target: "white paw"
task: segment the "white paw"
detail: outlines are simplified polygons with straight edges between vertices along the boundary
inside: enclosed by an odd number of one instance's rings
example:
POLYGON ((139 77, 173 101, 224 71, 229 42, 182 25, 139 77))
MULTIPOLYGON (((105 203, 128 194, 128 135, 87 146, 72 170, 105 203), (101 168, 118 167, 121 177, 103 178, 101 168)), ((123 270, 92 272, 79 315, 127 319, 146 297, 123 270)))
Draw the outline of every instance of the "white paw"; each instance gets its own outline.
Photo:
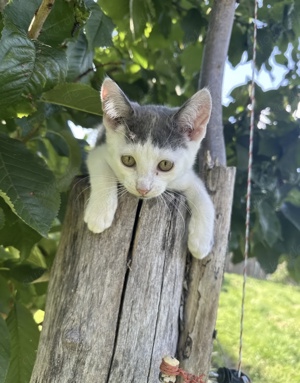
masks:
POLYGON ((117 198, 111 198, 106 201, 94 201, 90 200, 85 211, 84 217, 84 221, 87 223, 88 229, 94 233, 101 233, 112 225, 112 224, 117 206, 117 198))
POLYGON ((213 235, 211 230, 207 230, 201 225, 196 225, 195 220, 191 220, 189 227, 188 246, 189 250, 194 257, 198 259, 202 259, 207 256, 211 252, 213 244, 213 235))

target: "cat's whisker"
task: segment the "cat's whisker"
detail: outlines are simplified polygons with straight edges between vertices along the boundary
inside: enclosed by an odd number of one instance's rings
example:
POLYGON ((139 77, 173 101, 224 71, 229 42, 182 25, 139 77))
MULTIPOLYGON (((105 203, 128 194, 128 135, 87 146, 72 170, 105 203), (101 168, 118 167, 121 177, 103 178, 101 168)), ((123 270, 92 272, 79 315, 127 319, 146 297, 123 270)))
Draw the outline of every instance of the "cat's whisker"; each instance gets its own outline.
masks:
MULTIPOLYGON (((198 214, 199 212, 199 208, 194 202, 190 200, 185 203, 186 208, 190 215, 191 213, 192 215, 192 210, 195 210, 198 214)), ((182 195, 181 193, 176 191, 172 190, 172 193, 180 195, 182 195)))
POLYGON ((165 198, 164 199, 164 194, 162 194, 158 196, 158 199, 160 203, 162 200, 163 205, 167 208, 170 214, 171 214, 171 210, 165 198))
POLYGON ((167 201, 174 207, 179 215, 181 222, 182 220, 183 228, 184 228, 183 232, 185 231, 186 221, 184 217, 182 212, 180 211, 179 207, 181 203, 181 200, 179 199, 175 196, 175 200, 174 197, 174 195, 170 194, 167 192, 166 192, 161 195, 167 200, 165 201, 167 201), (177 200, 179 205, 179 206, 176 203, 177 200))
POLYGON ((89 184, 88 186, 81 190, 79 194, 77 196, 75 201, 77 202, 80 196, 86 192, 87 190, 91 189, 91 187, 89 184))
POLYGON ((183 197, 182 193, 173 190, 171 191, 167 190, 164 192, 171 196, 174 195, 176 196, 174 197, 179 197, 178 200, 180 205, 182 205, 187 212, 191 215, 191 210, 189 206, 186 201, 181 197, 183 197))

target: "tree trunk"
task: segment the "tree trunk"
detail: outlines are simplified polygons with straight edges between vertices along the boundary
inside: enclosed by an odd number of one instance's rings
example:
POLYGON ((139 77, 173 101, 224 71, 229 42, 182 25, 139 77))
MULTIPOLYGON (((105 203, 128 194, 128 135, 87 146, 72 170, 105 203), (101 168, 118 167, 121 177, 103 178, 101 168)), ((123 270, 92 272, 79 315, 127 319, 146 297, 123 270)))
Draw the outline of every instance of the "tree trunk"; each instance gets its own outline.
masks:
POLYGON ((200 170, 201 174, 206 161, 208 150, 213 161, 224 166, 226 165, 226 155, 223 131, 222 104, 222 88, 224 69, 228 51, 236 4, 236 0, 215 0, 213 4, 205 44, 202 61, 201 70, 199 81, 199 88, 208 87, 212 97, 212 112, 206 136, 202 142, 200 154, 200 170))
POLYGON ((183 197, 176 197, 170 202, 163 203, 160 199, 144 202, 139 206, 138 200, 132 196, 128 195, 120 200, 113 226, 100 235, 90 233, 83 221, 83 213, 88 194, 86 182, 79 182, 73 187, 64 224, 60 246, 52 270, 47 299, 46 312, 37 358, 31 381, 31 383, 73 383, 98 382, 102 383, 157 382, 161 357, 166 354, 175 354, 178 340, 178 317, 184 273, 186 252, 186 236, 185 232, 186 210, 183 197))

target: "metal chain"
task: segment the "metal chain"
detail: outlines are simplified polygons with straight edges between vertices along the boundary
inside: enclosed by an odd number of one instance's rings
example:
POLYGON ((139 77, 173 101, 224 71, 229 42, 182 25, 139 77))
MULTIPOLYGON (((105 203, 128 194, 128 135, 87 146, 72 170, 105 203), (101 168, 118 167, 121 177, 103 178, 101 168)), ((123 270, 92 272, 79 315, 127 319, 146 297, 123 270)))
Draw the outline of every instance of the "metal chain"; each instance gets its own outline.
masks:
POLYGON ((246 205, 245 239, 244 262, 242 294, 241 312, 240 329, 239 363, 238 361, 238 376, 241 377, 242 356, 243 346, 243 333, 244 323, 245 303, 246 293, 247 271, 249 248, 250 217, 251 199, 251 183, 252 173, 253 151, 254 122, 255 100, 255 79, 256 59, 257 37, 257 20, 258 4, 258 0, 254 0, 254 17, 253 21, 254 25, 253 40, 253 48, 252 71, 252 77, 250 95, 251 106, 250 117, 250 127, 249 148, 248 171, 246 205))

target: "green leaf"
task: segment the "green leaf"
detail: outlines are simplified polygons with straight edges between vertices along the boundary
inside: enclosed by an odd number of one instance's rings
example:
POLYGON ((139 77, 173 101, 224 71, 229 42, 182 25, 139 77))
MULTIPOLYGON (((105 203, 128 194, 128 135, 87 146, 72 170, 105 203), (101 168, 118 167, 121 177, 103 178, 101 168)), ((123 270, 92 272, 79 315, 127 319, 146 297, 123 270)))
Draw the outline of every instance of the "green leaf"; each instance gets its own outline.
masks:
MULTIPOLYGON (((64 130, 65 131, 57 132, 51 131, 47 136, 50 140, 52 144, 55 149, 56 140, 54 139, 59 137, 62 138, 67 147, 68 153, 68 164, 64 172, 64 174, 59 177, 57 183, 60 191, 67 191, 69 187, 75 176, 80 174, 80 168, 82 160, 81 151, 77 141, 72 134, 68 131, 64 130)), ((59 141, 57 144, 59 145, 59 141)))
POLYGON ((195 43, 198 39, 200 34, 201 28, 207 24, 205 19, 203 19, 201 14, 197 8, 190 8, 187 13, 181 20, 181 25, 184 32, 184 43, 186 44, 191 43, 195 43))
POLYGON ((131 50, 133 58, 133 61, 137 63, 146 70, 148 67, 148 59, 147 52, 141 47, 135 47, 131 49, 131 50))
POLYGON ((43 94, 41 100, 45 102, 49 102, 55 104, 82 111, 93 114, 101 116, 102 115, 102 111, 99 94, 96 90, 87 85, 83 84, 76 83, 64 83, 57 86, 53 89, 43 94))
POLYGON ((67 64, 66 55, 64 51, 60 49, 55 49, 36 41, 31 41, 24 32, 22 32, 10 23, 3 31, 0 43, 0 97, 1 101, 0 112, 4 117, 8 115, 7 108, 20 102, 26 100, 30 102, 32 97, 52 88, 58 83, 64 80, 67 70, 67 64))
POLYGON ((27 264, 23 264, 21 265, 17 265, 10 270, 9 274, 11 278, 16 280, 24 284, 29 284, 38 279, 44 274, 46 270, 45 268, 37 267, 27 264))
POLYGON ((98 4, 94 3, 90 8, 92 12, 86 24, 85 28, 87 39, 89 44, 89 48, 92 49, 98 47, 106 47, 112 45, 112 33, 114 29, 114 25, 110 18, 104 14, 98 4))
POLYGON ((10 338, 8 328, 6 323, 0 314, 0 340, 1 338, 0 345, 0 382, 5 382, 5 381, 9 367, 10 361, 10 338))
MULTIPOLYGON (((72 33, 75 23, 81 25, 88 16, 88 12, 83 1, 81 4, 75 0, 71 1, 59 1, 55 3, 45 22, 38 38, 42 42, 48 45, 55 46, 62 44, 64 40, 72 37, 72 33)), ((27 33, 30 24, 35 14, 41 3, 41 0, 32 0, 29 2, 25 2, 22 0, 13 0, 6 6, 4 11, 5 23, 6 24, 10 22, 17 26, 21 30, 27 33)))
POLYGON ((240 63, 243 52, 247 51, 247 29, 244 27, 242 27, 238 24, 234 23, 233 26, 230 42, 228 54, 229 55, 229 59, 233 66, 235 66, 239 64, 240 63))
POLYGON ((76 29, 81 27, 81 26, 87 18, 89 14, 85 6, 83 1, 71 0, 73 1, 56 1, 51 11, 44 24, 41 32, 39 36, 39 40, 44 43, 53 46, 57 46, 63 43, 67 39, 71 39, 73 36, 76 29), (84 6, 82 7, 78 6, 80 2, 84 6))
POLYGON ((153 5, 152 0, 147 0, 143 1, 137 0, 130 0, 129 4, 131 23, 131 32, 132 32, 134 36, 139 36, 143 33, 147 23, 151 18, 155 17, 155 10, 153 5))
POLYGON ((24 2, 23 0, 14 0, 10 1, 4 9, 4 21, 6 25, 9 22, 13 23, 17 27, 27 33, 27 31, 36 11, 40 5, 41 1, 39 0, 32 0, 28 2, 24 2))
MULTIPOLYGON (((39 233, 38 233, 29 226, 24 223, 24 222, 11 212, 10 215, 16 219, 11 220, 7 220, 6 224, 0 231, 0 244, 6 247, 12 246, 20 251, 20 259, 23 260, 27 258, 30 254, 32 247, 38 242, 41 237, 39 233)), ((7 209, 10 210, 8 206, 7 205, 7 209)))
POLYGON ((73 41, 68 44, 67 54, 68 64, 68 73, 66 79, 68 81, 75 81, 80 79, 80 82, 88 82, 90 78, 93 74, 93 51, 88 48, 88 43, 86 37, 84 33, 80 33, 76 41, 73 41), (86 74, 83 76, 81 75, 86 74))
POLYGON ((36 351, 38 346, 39 334, 38 328, 29 310, 19 303, 15 303, 13 308, 7 319, 7 325, 9 330, 11 342, 11 360, 7 376, 5 383, 29 383, 36 356, 36 351))
POLYGON ((278 252, 275 250, 267 246, 265 246, 261 243, 257 243, 254 247, 252 252, 256 257, 261 266, 265 272, 265 273, 270 274, 275 272, 277 268, 280 256, 280 252, 278 252))
POLYGON ((281 210, 285 217, 300 231, 300 207, 297 207, 293 205, 290 203, 284 203, 281 208, 281 210))
MULTIPOLYGON (((1 275, 0 276, 0 318, 2 313, 7 315, 10 311, 11 307, 11 304, 13 300, 13 293, 11 288, 11 284, 9 287, 8 280, 6 279, 1 275)), ((8 276, 8 273, 5 272, 4 276, 8 276)), ((2 381, 1 378, 1 371, 0 374, 0 382, 2 381)), ((0 342, 0 350, 1 348, 1 341, 0 342)), ((0 367, 0 372, 1 370, 1 365, 0 367)), ((1 355, 0 358, 1 360, 1 355)), ((1 335, 0 338, 1 339, 1 335)))
POLYGON ((300 208, 300 190, 298 188, 294 188, 290 190, 286 198, 285 199, 286 202, 289 202, 294 205, 300 208))
POLYGON ((0 230, 4 227, 5 221, 5 217, 4 212, 2 208, 0 208, 0 230))
POLYGON ((57 215, 60 203, 60 199, 55 180, 53 175, 46 167, 41 159, 32 153, 20 142, 2 135, 0 137, 0 171, 1 175, 0 182, 0 194, 13 211, 17 215, 27 224, 43 236, 46 236, 56 215, 57 215))
POLYGON ((97 1, 101 8, 113 21, 113 22, 118 23, 118 27, 119 31, 123 31, 128 29, 129 27, 129 1, 127 0, 99 0, 97 1))
POLYGON ((267 244, 271 247, 281 238, 281 225, 273 206, 270 205, 267 201, 263 200, 257 205, 259 221, 262 232, 263 237, 267 244))
POLYGON ((182 53, 180 57, 180 60, 182 64, 182 69, 184 73, 189 74, 198 73, 201 66, 202 54, 203 50, 203 46, 199 44, 195 45, 190 45, 185 48, 182 53))

